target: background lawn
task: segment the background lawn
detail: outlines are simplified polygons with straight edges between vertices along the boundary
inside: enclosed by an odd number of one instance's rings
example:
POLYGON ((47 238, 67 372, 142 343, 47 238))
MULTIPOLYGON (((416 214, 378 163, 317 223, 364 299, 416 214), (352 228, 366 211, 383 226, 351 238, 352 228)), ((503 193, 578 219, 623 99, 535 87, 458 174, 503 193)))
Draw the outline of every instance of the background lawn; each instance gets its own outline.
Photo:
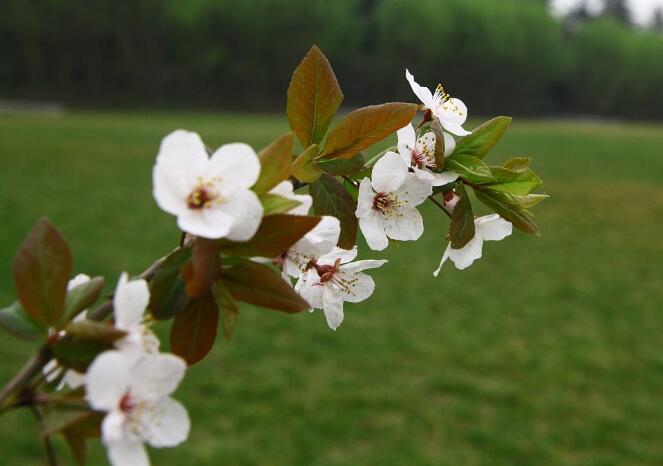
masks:
MULTIPOLYGON (((535 210, 544 235, 537 239, 518 232, 501 243, 486 243, 483 259, 461 274, 448 263, 438 280, 431 277, 443 249, 447 220, 432 208, 427 209, 426 231, 419 243, 393 245, 385 254, 391 263, 374 273, 378 292, 364 304, 346 306, 346 320, 336 334, 328 329, 321 314, 288 315, 249 307, 243 308, 235 338, 228 345, 220 340, 208 359, 191 369, 177 395, 187 405, 194 425, 189 442, 179 448, 152 452, 153 464, 168 465, 493 465, 663 465, 663 126, 517 121, 489 159, 498 163, 513 155, 533 155, 535 170, 545 179, 544 191, 553 196, 535 210)), ((210 114, 75 113, 62 118, 0 117, 0 304, 15 300, 10 273, 11 258, 23 237, 39 216, 45 213, 61 228, 75 253, 75 271, 107 276, 110 290, 122 269, 136 274, 175 245, 179 236, 172 217, 160 211, 151 198, 151 170, 161 137, 177 126, 197 130, 211 147, 240 139, 259 149, 288 128, 285 118, 210 114)), ((0 419, 0 462, 9 465, 43 464, 43 454, 29 413, 15 412, 0 419)), ((0 381, 4 381, 23 363, 31 347, 2 334, 0 338, 0 381)), ((90 464, 105 464, 103 449, 95 445, 90 464)), ((361 258, 374 256, 364 247, 361 258)))

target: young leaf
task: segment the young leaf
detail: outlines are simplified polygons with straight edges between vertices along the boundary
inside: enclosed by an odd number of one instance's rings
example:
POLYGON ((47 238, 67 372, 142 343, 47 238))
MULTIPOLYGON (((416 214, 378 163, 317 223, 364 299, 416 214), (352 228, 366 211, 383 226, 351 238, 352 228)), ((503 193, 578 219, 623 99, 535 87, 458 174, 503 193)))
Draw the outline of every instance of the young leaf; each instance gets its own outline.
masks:
POLYGON ((265 215, 281 214, 286 213, 302 204, 299 201, 285 198, 285 197, 275 194, 266 193, 261 195, 259 198, 263 206, 264 214, 265 215))
POLYGON ((314 159, 319 153, 319 146, 315 144, 307 148, 293 163, 292 172, 293 176, 299 181, 307 183, 311 183, 315 181, 321 176, 322 172, 320 168, 315 164, 314 159))
POLYGON ((222 271, 223 282, 230 292, 234 299, 254 305, 291 313, 300 312, 311 308, 307 302, 278 274, 266 265, 247 261, 222 271))
POLYGON ((500 116, 492 119, 484 123, 477 128, 473 130, 471 134, 459 139, 457 142, 454 154, 467 155, 481 159, 491 150, 504 134, 512 121, 511 117, 500 116))
POLYGON ((468 155, 455 153, 448 157, 445 162, 448 169, 456 171, 464 179, 475 184, 495 182, 495 179, 489 167, 481 160, 475 157, 468 155))
POLYGON ((126 332, 122 331, 111 325, 86 319, 76 322, 69 323, 65 328, 66 334, 69 335, 75 339, 84 340, 88 340, 111 343, 125 336, 126 332))
POLYGON ((95 303, 100 296, 104 283, 104 277, 95 277, 90 280, 75 287, 69 291, 67 293, 65 301, 65 321, 70 321, 80 313, 95 303))
POLYGON ((252 190, 259 195, 266 193, 282 181, 286 180, 291 175, 292 165, 292 149, 294 137, 292 133, 288 133, 281 136, 260 152, 259 155, 261 166, 260 176, 252 190))
POLYGON ((417 113, 417 105, 408 103, 385 103, 387 104, 368 106, 355 110, 342 119, 330 133, 327 139, 325 149, 318 159, 327 158, 351 158, 361 151, 378 142, 408 124, 417 113))
POLYGON ((185 290, 185 282, 181 272, 186 263, 188 262, 191 256, 191 248, 180 248, 171 253, 161 264, 149 284, 150 288, 150 299, 149 308, 153 316, 157 319, 168 319, 185 309, 190 299, 185 290))
POLYGON ((504 168, 514 172, 518 172, 525 171, 529 166, 531 162, 531 158, 527 157, 513 157, 504 163, 504 168))
POLYGON ((341 231, 338 246, 345 249, 351 249, 356 243, 358 223, 355 213, 356 207, 356 202, 343 185, 335 178, 329 175, 325 174, 316 182, 311 184, 309 192, 313 199, 313 210, 316 215, 330 215, 339 219, 341 227, 341 231))
POLYGON ((451 217, 449 236, 452 248, 459 249, 466 245, 475 235, 474 217, 470 200, 462 184, 459 184, 457 188, 457 194, 460 198, 454 208, 451 217))
POLYGON ((331 175, 340 176, 349 176, 353 175, 363 168, 365 160, 362 154, 358 153, 353 157, 349 159, 338 158, 330 159, 321 159, 317 161, 317 165, 322 169, 322 171, 331 175))
POLYGON ((537 195, 521 196, 517 196, 506 193, 481 189, 475 189, 475 193, 478 199, 523 232, 536 235, 540 235, 539 229, 533 219, 533 214, 527 209, 547 196, 537 195))
POLYGON ((520 169, 520 171, 514 171, 501 167, 490 167, 492 173, 496 181, 483 185, 486 188, 495 191, 499 191, 516 195, 526 195, 530 193, 535 189, 541 185, 541 179, 529 168, 520 169))
POLYGON ((209 353, 216 339, 219 312, 211 291, 199 298, 191 301, 184 311, 176 315, 170 333, 170 346, 173 353, 180 356, 187 361, 188 365, 192 365, 200 361, 209 353))
POLYGON ((214 281, 218 278, 220 271, 220 258, 219 254, 220 246, 218 241, 198 237, 193 241, 191 256, 191 261, 184 265, 181 271, 181 274, 184 280, 186 294, 193 299, 198 298, 209 291, 214 281))
POLYGON ((239 309, 229 290, 225 285, 222 280, 217 280, 212 288, 213 296, 220 312, 222 326, 225 340, 231 340, 238 319, 239 309))
POLYGON ((250 257, 256 256, 269 258, 276 257, 286 251, 295 243, 319 223, 321 217, 276 214, 264 217, 256 233, 252 239, 246 242, 234 242, 223 240, 219 242, 222 252, 227 255, 250 257))
POLYGON ((0 327, 4 329, 11 334, 15 336, 26 340, 39 338, 46 335, 46 329, 34 320, 24 311, 19 302, 14 302, 13 304, 0 310, 0 327))
POLYGON ((343 95, 331 66, 322 52, 314 45, 296 69, 293 74, 287 93, 287 105, 286 112, 290 126, 304 147, 319 143, 323 138, 343 99, 343 95))
POLYGON ((68 246, 57 229, 45 218, 41 218, 33 228, 21 246, 13 262, 13 274, 18 295, 25 311, 34 319, 43 324, 51 326, 56 325, 62 316, 64 308, 67 284, 72 270, 72 257, 68 246))

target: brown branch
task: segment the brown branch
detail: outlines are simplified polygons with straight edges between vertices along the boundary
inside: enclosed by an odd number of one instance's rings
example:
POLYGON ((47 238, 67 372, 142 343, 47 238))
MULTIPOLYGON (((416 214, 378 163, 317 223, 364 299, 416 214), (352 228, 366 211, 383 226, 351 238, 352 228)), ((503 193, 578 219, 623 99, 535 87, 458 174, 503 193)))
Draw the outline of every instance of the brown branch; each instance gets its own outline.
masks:
POLYGON ((46 452, 49 466, 57 466, 58 464, 54 449, 49 436, 45 434, 45 426, 42 414, 35 406, 31 406, 31 410, 40 428, 44 445, 46 452))
POLYGON ((451 214, 449 212, 444 206, 444 205, 440 203, 439 203, 432 195, 427 198, 430 200, 437 206, 450 218, 451 218, 451 214))

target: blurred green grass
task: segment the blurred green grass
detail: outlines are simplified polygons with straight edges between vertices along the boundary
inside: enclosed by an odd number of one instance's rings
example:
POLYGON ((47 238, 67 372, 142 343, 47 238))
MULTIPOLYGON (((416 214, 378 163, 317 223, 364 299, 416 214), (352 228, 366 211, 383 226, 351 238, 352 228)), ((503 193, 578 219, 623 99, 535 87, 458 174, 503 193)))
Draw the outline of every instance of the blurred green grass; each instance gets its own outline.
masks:
MULTIPOLYGON (((497 465, 663 465, 663 265, 663 127, 652 125, 517 121, 489 158, 498 163, 513 155, 531 155, 551 198, 536 209, 543 236, 537 239, 517 232, 503 242, 485 244, 484 258, 462 273, 447 265, 438 279, 431 277, 444 247, 447 220, 429 207, 426 212, 426 231, 420 242, 397 244, 385 252, 390 264, 373 272, 378 292, 364 304, 346 306, 346 320, 336 334, 327 329, 321 314, 288 315, 249 307, 243 308, 235 337, 229 345, 220 340, 208 359, 191 369, 177 395, 188 407, 194 425, 189 442, 178 448, 151 452, 154 464, 239 465, 497 465)), ((3 221, 0 237, 0 304, 13 301, 10 261, 24 235, 40 215, 46 214, 61 228, 75 253, 75 271, 105 275, 111 287, 123 269, 136 274, 175 245, 178 235, 173 218, 158 210, 151 197, 151 169, 161 136, 179 126, 198 131, 211 147, 238 140, 260 149, 288 127, 283 118, 247 115, 112 113, 74 113, 63 118, 0 117, 0 209, 3 221)), ((29 413, 15 412, 0 418, 1 463, 11 465, 44 464, 43 453, 29 413)), ((2 334, 0 338, 0 380, 6 380, 23 362, 31 347, 2 334)), ((92 447, 90 464, 105 464, 103 449, 92 447)), ((361 257, 377 256, 362 248, 361 257)), ((69 464, 64 445, 57 445, 69 464)))

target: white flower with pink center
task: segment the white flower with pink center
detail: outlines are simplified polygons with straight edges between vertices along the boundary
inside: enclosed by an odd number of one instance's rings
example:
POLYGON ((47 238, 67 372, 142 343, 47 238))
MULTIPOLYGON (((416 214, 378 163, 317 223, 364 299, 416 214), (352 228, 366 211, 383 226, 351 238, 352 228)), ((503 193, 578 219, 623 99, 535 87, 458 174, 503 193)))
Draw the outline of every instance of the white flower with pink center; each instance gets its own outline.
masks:
POLYGON ((421 86, 414 80, 414 76, 406 69, 406 77, 414 93, 420 100, 431 112, 434 117, 437 118, 444 129, 457 136, 464 136, 472 133, 462 128, 467 118, 467 108, 463 102, 459 99, 451 97, 439 83, 433 94, 428 88, 421 86))
POLYGON ((330 216, 323 216, 318 224, 293 245, 292 247, 279 258, 284 275, 284 279, 288 276, 295 278, 299 278, 301 274, 305 271, 309 264, 313 263, 322 256, 329 253, 336 247, 340 234, 340 222, 336 217, 330 216))
POLYGON ((373 279, 362 271, 377 268, 388 262, 384 260, 366 260, 351 262, 356 258, 357 252, 356 247, 351 250, 344 250, 336 247, 333 251, 319 258, 316 262, 311 264, 298 280, 295 289, 315 309, 322 309, 328 325, 332 330, 337 330, 344 318, 343 302, 361 302, 372 295, 375 285, 373 279))
POLYGON ((424 202, 432 193, 432 186, 430 180, 422 180, 413 173, 409 172, 408 167, 397 153, 387 152, 374 166, 372 172, 372 179, 364 178, 361 182, 359 189, 358 204, 355 214, 359 220, 359 226, 370 248, 374 250, 384 250, 388 245, 388 238, 402 241, 417 240, 424 231, 423 220, 416 207, 424 202))
POLYGON ((258 179, 260 171, 259 158, 253 149, 245 143, 224 144, 210 156, 198 134, 182 130, 176 130, 163 138, 153 173, 153 193, 158 205, 167 212, 177 216, 178 225, 182 231, 198 236, 212 239, 225 238, 235 241, 246 241, 254 235, 260 223, 263 213, 263 208, 256 194, 250 189, 258 179))
POLYGON ((190 421, 186 410, 181 404, 170 397, 179 384, 186 370, 186 363, 179 357, 168 354, 145 355, 136 360, 119 351, 112 350, 100 354, 89 367, 85 380, 86 398, 92 409, 106 412, 102 425, 102 439, 112 466, 149 466, 149 460, 144 444, 147 443, 153 447, 173 447, 183 442, 188 436, 190 428, 190 421))
POLYGON ((512 224, 501 217, 497 214, 485 215, 474 220, 475 228, 475 235, 466 245, 459 249, 452 248, 450 242, 444 253, 438 268, 433 274, 437 277, 446 259, 451 259, 454 263, 457 269, 462 270, 470 266, 476 260, 482 257, 482 249, 484 241, 498 241, 503 239, 512 234, 512 224))
MULTIPOLYGON (((450 171, 446 171, 442 173, 436 173, 431 170, 436 166, 435 155, 436 136, 431 130, 418 137, 412 124, 409 124, 397 131, 398 141, 398 151, 405 164, 410 166, 417 178, 430 183, 434 186, 443 186, 456 180, 459 176, 456 172, 450 171)), ((455 142, 451 136, 447 133, 443 133, 444 137, 445 157, 451 154, 455 147, 455 142)))

